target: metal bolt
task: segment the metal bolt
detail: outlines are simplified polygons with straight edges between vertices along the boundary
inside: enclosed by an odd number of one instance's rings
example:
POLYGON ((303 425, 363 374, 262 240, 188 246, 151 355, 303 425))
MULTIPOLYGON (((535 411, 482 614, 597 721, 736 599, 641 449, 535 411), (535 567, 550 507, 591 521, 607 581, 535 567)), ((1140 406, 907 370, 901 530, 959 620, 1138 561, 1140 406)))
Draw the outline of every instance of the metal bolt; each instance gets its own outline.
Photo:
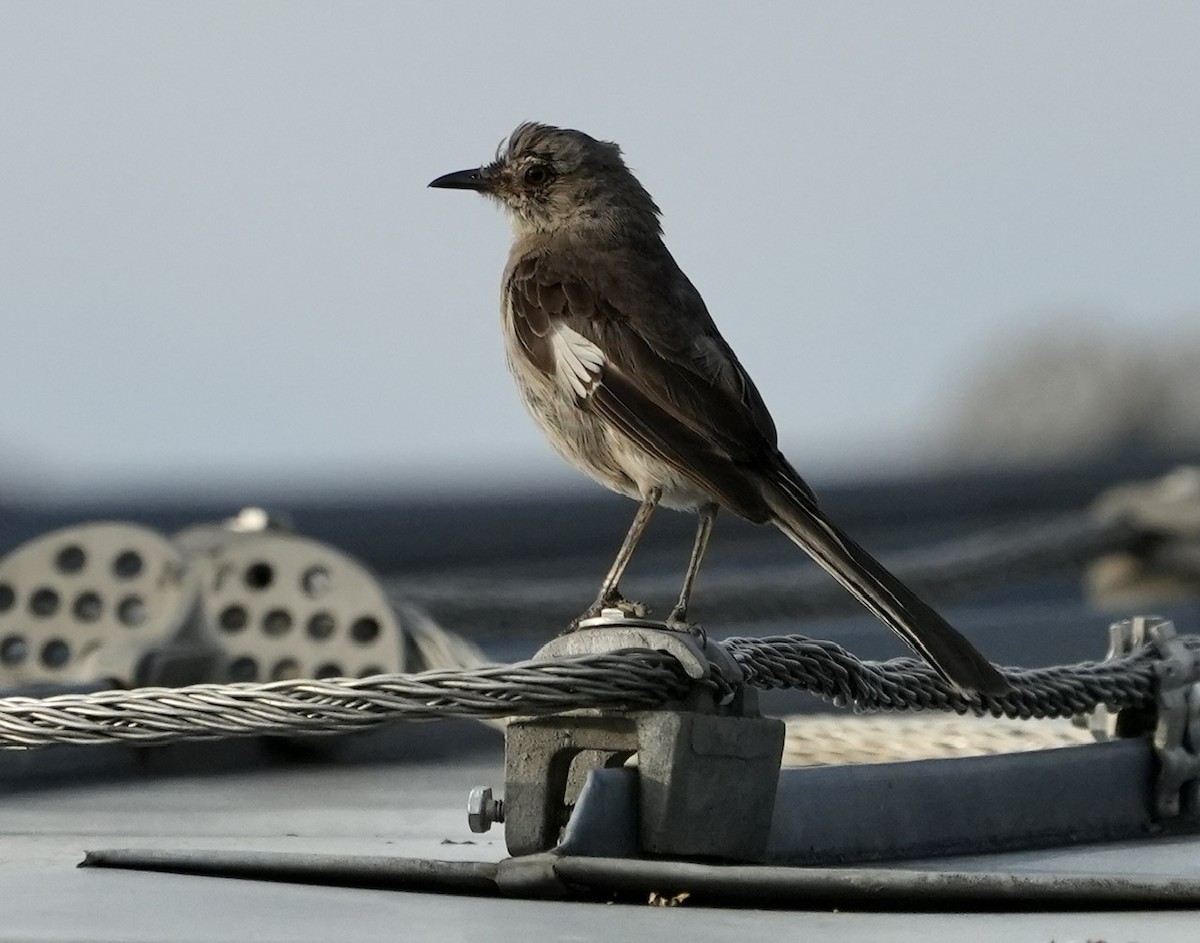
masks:
POLYGON ((491 787, 474 787, 470 792, 467 805, 469 829, 474 833, 483 833, 488 831, 493 823, 504 823, 504 800, 493 798, 491 787))
POLYGON ((290 518, 284 513, 269 511, 263 508, 250 506, 240 509, 237 515, 222 522, 224 527, 228 530, 241 533, 290 532, 293 528, 290 518))

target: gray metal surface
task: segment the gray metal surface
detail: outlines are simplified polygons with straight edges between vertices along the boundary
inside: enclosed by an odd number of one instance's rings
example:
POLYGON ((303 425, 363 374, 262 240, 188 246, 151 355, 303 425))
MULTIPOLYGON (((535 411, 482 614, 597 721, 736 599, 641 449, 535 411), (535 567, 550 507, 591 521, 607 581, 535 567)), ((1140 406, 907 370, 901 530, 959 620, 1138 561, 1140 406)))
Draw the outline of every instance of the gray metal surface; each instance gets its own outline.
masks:
POLYGON ((1157 943, 1194 943, 1200 911, 1162 912, 977 913, 959 916, 940 913, 846 912, 820 907, 804 912, 676 907, 670 908, 451 897, 440 895, 286 885, 144 873, 86 871, 15 875, 0 868, 0 892, 4 893, 5 913, 0 939, 18 941, 90 941, 94 943, 197 943, 240 940, 262 943, 376 943, 380 941, 526 943, 532 939, 585 942, 629 939, 725 943, 730 940, 773 941, 805 938, 830 943, 862 943, 865 939, 912 943, 969 938, 975 943, 1126 941, 1153 939, 1157 943))
MULTIPOLYGON (((1015 849, 1076 845, 1080 843, 1146 837, 1168 827, 1152 819, 1156 764, 1151 744, 1139 739, 1002 755, 782 770, 765 861, 780 865, 831 865, 879 861, 900 861, 934 855, 979 854, 1015 849)), ((633 769, 604 769, 593 772, 580 796, 560 851, 573 856, 638 856, 637 836, 623 827, 625 821, 636 820, 639 789, 633 769)))
MULTIPOLYGON (((222 940, 290 941, 467 940, 525 943, 532 937, 583 941, 646 938, 695 941, 817 939, 830 943, 882 939, 913 943, 970 937, 973 942, 1123 940, 1194 941, 1200 910, 1118 912, 1086 907, 1056 913, 1014 899, 1000 912, 970 909, 965 913, 838 909, 817 894, 807 903, 778 901, 796 910, 716 909, 683 902, 678 908, 514 900, 123 871, 75 868, 85 850, 103 847, 225 849, 383 856, 417 856, 462 861, 497 861, 505 854, 500 840, 470 835, 462 813, 462 785, 500 775, 500 746, 473 756, 455 756, 452 744, 430 727, 412 764, 387 767, 294 768, 249 774, 175 778, 4 795, 0 815, 0 899, 5 903, 0 940, 191 943, 222 940)), ((912 864, 908 869, 1025 873, 1077 872, 1117 881, 1130 874, 1200 877, 1200 845, 1190 840, 1168 840, 912 864)))

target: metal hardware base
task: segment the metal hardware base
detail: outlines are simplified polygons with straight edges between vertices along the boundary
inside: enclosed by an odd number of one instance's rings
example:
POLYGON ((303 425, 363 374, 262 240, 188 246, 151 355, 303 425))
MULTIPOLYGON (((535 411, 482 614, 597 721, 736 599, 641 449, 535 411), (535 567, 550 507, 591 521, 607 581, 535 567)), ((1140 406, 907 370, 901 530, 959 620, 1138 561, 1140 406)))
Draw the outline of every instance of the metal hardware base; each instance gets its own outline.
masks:
POLYGON ((1155 664, 1159 684, 1157 708, 1151 711, 1125 710, 1114 713, 1104 709, 1096 710, 1089 719, 1090 727, 1098 739, 1143 737, 1152 744, 1158 762, 1152 808, 1157 819, 1165 821, 1181 817, 1192 825, 1200 824, 1200 663, 1178 635, 1172 621, 1156 616, 1139 616, 1110 625, 1109 659, 1119 657, 1152 645, 1157 648, 1161 660, 1155 664))
POLYGON ((677 657, 688 676, 702 682, 718 670, 731 695, 714 699, 711 685, 700 685, 684 704, 628 713, 585 711, 509 723, 506 736, 505 835, 509 852, 518 856, 547 851, 555 846, 591 771, 622 766, 637 756, 636 846, 642 854, 759 862, 765 858, 785 733, 782 721, 759 717, 753 693, 740 688, 741 670, 720 644, 649 620, 620 618, 608 614, 552 641, 537 654, 540 659, 632 648, 662 649, 677 657))

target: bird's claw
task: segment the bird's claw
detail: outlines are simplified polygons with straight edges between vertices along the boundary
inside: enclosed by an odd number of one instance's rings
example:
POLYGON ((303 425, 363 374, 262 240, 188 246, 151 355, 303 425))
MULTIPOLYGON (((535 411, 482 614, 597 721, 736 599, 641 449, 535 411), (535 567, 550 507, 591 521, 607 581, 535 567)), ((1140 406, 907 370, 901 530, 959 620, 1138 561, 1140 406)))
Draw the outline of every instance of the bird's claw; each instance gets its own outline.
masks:
POLYGON ((645 618, 648 611, 647 607, 642 603, 625 599, 622 595, 616 595, 607 597, 598 598, 593 604, 570 623, 566 631, 571 632, 579 630, 582 622, 602 616, 608 610, 618 609, 626 618, 645 618))
POLYGON ((665 624, 667 630, 690 635, 695 637, 703 644, 707 641, 707 636, 705 630, 699 625, 688 621, 673 611, 668 617, 665 624))

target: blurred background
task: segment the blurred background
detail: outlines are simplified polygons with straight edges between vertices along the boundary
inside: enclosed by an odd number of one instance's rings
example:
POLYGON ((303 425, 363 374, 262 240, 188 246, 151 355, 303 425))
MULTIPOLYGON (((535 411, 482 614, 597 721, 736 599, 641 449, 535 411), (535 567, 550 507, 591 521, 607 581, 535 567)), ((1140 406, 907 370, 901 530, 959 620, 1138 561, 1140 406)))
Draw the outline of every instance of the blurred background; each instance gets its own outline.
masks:
MULTIPOLYGON (((304 534, 355 555, 383 576, 389 596, 481 641, 495 659, 520 658, 584 608, 634 510, 562 465, 524 414, 502 361, 497 295, 510 235, 498 209, 472 194, 427 190, 432 177, 485 162, 518 122, 536 118, 614 140, 663 209, 667 240, 776 415, 782 446, 838 520, 1003 663, 1033 665, 1098 657, 1113 614, 1164 612, 1192 632, 1200 615, 1200 523, 1200 475, 1173 477, 1130 527, 1087 511, 1113 484, 1157 477, 1200 456, 1200 4, 1189 2, 796 2, 717 4, 509 2, 0 2, 0 554, 52 529, 101 518, 140 522, 166 534, 260 504, 304 534)), ((837 639, 867 658, 905 650, 776 532, 725 519, 702 576, 693 615, 714 631, 797 631, 837 639)), ((655 519, 623 588, 661 613, 674 598, 695 523, 666 512, 655 519)), ((35 604, 42 571, 18 575, 28 550, 0 558, 7 641, 33 653, 24 633, 50 625, 35 604)), ((263 590, 261 560, 245 570, 247 592, 263 590)), ((214 630, 224 642, 247 637, 242 620, 214 630)))
POLYGON ((1194 3, 776 3, 668 5, 460 1, 456 3, 6 3, 0 6, 0 301, 6 355, 0 381, 0 483, 5 501, 50 502, 100 496, 491 492, 592 487, 561 466, 521 411, 501 359, 496 298, 509 235, 501 214, 474 195, 426 190, 432 176, 489 160, 499 140, 525 118, 573 126, 616 142, 664 210, 668 243, 762 389, 792 460, 818 482, 918 474, 977 463, 1023 465, 1068 460, 1134 439, 1168 452, 1200 449, 1200 268, 1199 10, 1194 3))
MULTIPOLYGON (((616 141, 664 211, 667 241, 774 410, 784 450, 840 513, 869 528, 886 518, 934 524, 1088 503, 1106 482, 1156 474, 1200 454, 1200 121, 1200 9, 1194 3, 770 3, 666 5, 462 1, 451 5, 386 2, 0 3, 0 312, 5 356, 0 378, 0 522, 5 548, 53 524, 99 516, 138 517, 167 528, 257 502, 291 513, 298 525, 392 570, 494 560, 498 553, 548 553, 595 541, 591 572, 619 541, 632 508, 563 467, 522 412, 502 360, 496 308, 509 231, 498 210, 473 195, 425 189, 435 175, 484 162, 519 120, 542 119, 616 141)), ((692 522, 668 514, 662 532, 678 557, 692 522)))

